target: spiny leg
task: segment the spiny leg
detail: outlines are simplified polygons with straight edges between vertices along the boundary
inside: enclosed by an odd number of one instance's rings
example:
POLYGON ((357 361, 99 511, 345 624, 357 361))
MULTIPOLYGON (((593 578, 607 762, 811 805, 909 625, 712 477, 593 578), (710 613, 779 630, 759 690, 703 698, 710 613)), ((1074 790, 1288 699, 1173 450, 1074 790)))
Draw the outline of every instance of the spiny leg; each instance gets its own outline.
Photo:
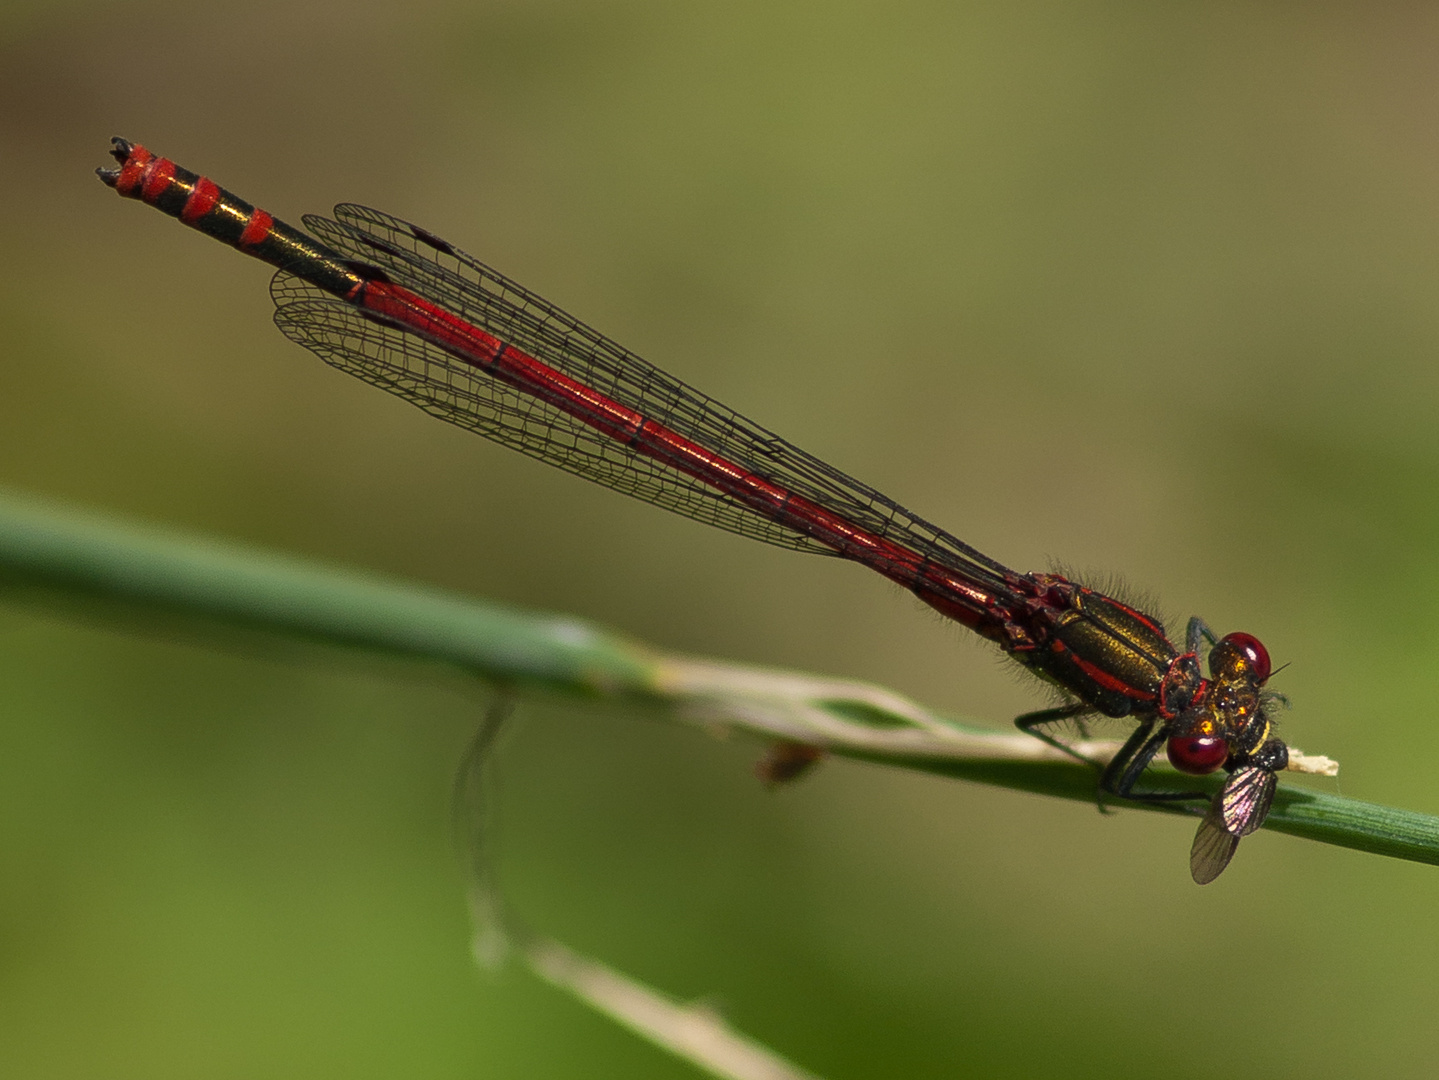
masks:
POLYGON ((1203 619, 1197 616, 1192 616, 1189 620, 1186 632, 1186 651, 1197 656, 1203 643, 1207 643, 1211 650, 1219 641, 1203 619))
POLYGON ((1168 737, 1167 729, 1152 717, 1140 724, 1102 772, 1099 788, 1122 799, 1141 802, 1164 803, 1210 798, 1205 792, 1153 791, 1135 792, 1135 785, 1168 737))
MULTIPOLYGON (((1098 770, 1104 768, 1101 764, 1085 756, 1073 747, 1041 729, 1043 725, 1072 720, 1082 723, 1083 716, 1094 714, 1094 707, 1082 702, 1077 702, 1066 705, 1023 714, 1015 718, 1015 724, 1021 731, 1046 743, 1073 758, 1098 770)), ((1081 734, 1087 734, 1083 729, 1081 725, 1081 734)))

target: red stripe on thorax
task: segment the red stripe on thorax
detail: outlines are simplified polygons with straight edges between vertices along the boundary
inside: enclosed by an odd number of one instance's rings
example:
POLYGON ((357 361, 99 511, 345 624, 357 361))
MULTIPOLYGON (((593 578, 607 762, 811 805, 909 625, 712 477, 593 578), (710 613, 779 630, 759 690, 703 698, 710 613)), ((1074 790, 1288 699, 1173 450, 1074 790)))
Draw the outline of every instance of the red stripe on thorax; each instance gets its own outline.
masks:
POLYGON ((1086 676, 1103 688, 1119 693, 1128 698, 1138 701, 1152 701, 1157 697, 1156 692, 1139 689, 1086 660, 1070 649, 1056 638, 1050 646, 1055 652, 1067 652, 1072 660, 1086 676))
MULTIPOLYGON (((1157 636, 1167 640, 1167 633, 1163 626, 1159 625, 1153 618, 1138 610, 1111 597, 1103 597, 1108 603, 1121 610, 1148 628, 1157 636)), ((1093 590, 1084 590, 1088 592, 1093 590)))

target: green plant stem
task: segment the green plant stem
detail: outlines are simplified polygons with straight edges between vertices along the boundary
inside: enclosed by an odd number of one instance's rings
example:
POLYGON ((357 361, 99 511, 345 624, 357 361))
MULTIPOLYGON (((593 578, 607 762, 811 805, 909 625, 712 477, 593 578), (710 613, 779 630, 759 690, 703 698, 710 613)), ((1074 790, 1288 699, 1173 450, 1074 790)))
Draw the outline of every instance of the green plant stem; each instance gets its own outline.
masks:
MULTIPOLYGON (((447 664, 523 693, 527 688, 644 706, 680 722, 814 746, 855 758, 1094 804, 1094 771, 1017 732, 994 731, 939 715, 892 691, 862 683, 667 654, 572 617, 529 613, 378 575, 345 570, 203 538, 138 528, 13 495, 0 494, 0 588, 6 596, 111 610, 159 613, 197 625, 216 623, 447 664)), ((1309 839, 1420 862, 1439 863, 1439 818, 1282 784, 1265 827, 1309 839)), ((1153 769, 1155 783, 1194 785, 1193 779, 1153 769)), ((1085 748, 1096 760, 1113 751, 1113 743, 1093 743, 1085 748)), ((1127 804, 1139 809, 1166 810, 1151 804, 1127 804)))

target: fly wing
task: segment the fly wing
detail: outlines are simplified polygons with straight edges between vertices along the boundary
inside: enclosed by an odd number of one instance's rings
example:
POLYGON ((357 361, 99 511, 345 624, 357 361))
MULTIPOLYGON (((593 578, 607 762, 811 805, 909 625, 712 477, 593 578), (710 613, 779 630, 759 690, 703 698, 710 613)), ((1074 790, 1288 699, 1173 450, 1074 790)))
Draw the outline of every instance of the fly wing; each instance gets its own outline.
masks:
POLYGON ((1275 772, 1255 766, 1246 766, 1233 771, 1213 802, 1218 808, 1224 830, 1236 837, 1243 837, 1259 829, 1268 815, 1277 785, 1275 772))
POLYGON ((1196 884, 1206 884, 1218 877, 1227 866, 1237 848, 1240 839, 1261 827, 1269 812, 1277 785, 1277 778, 1272 771, 1255 766, 1246 766, 1235 770, 1228 778, 1220 792, 1214 796, 1196 834, 1191 850, 1191 872, 1196 884))
POLYGON ((1198 828, 1191 848, 1190 863, 1193 880, 1200 885, 1207 884, 1216 879, 1228 865, 1239 844, 1239 837, 1225 830, 1222 820, 1222 811, 1218 810, 1219 801, 1217 796, 1198 828))
MULTIPOLYGON (((868 487, 665 373, 548 302, 423 229, 374 210, 345 203, 335 208, 335 220, 307 215, 305 226, 324 242, 356 260, 379 268, 393 281, 442 306, 538 360, 753 473, 817 503, 866 530, 925 555, 937 563, 1002 586, 1006 568, 868 487)), ((612 443, 574 419, 428 347, 369 329, 360 321, 308 305, 330 301, 281 276, 271 290, 280 309, 276 319, 286 333, 332 363, 411 400, 425 410, 574 473, 708 523, 781 546, 833 554, 831 550, 780 525, 757 518, 749 507, 612 443), (307 306, 290 312, 283 309, 298 300, 307 306)))

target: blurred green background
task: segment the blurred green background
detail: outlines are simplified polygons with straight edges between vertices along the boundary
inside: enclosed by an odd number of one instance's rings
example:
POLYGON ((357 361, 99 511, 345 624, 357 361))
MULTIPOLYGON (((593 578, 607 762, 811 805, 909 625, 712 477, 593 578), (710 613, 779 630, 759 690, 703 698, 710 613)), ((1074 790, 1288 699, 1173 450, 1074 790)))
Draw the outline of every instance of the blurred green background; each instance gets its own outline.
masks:
MULTIPOLYGON (((1156 596, 1176 626, 1191 613, 1263 637, 1280 665, 1290 742, 1343 761, 1342 793, 1434 813, 1439 641, 1439 15, 1423 5, 412 3, 10 3, 0 9, 0 485, 598 621, 670 649, 875 680, 995 726, 1048 700, 983 647, 872 574, 710 531, 496 448, 329 369, 273 331, 265 268, 108 191, 92 177, 113 133, 141 141, 290 220, 344 199, 373 204, 432 228, 682 377, 1022 570, 1064 566, 1156 596)), ((673 994, 710 1000, 741 1028, 823 1076, 1430 1077, 1439 1036, 1439 874, 1433 869, 1261 833, 1213 887, 1188 881, 1189 821, 1083 807, 839 761, 787 791, 764 792, 748 772, 756 751, 619 713, 538 700, 503 748, 505 874, 517 907, 538 927, 673 994)), ((317 647, 230 647, 14 604, 0 607, 0 1069, 16 1077, 686 1077, 695 1073, 522 972, 475 973, 448 817, 449 780, 486 699, 455 676, 317 647)))

